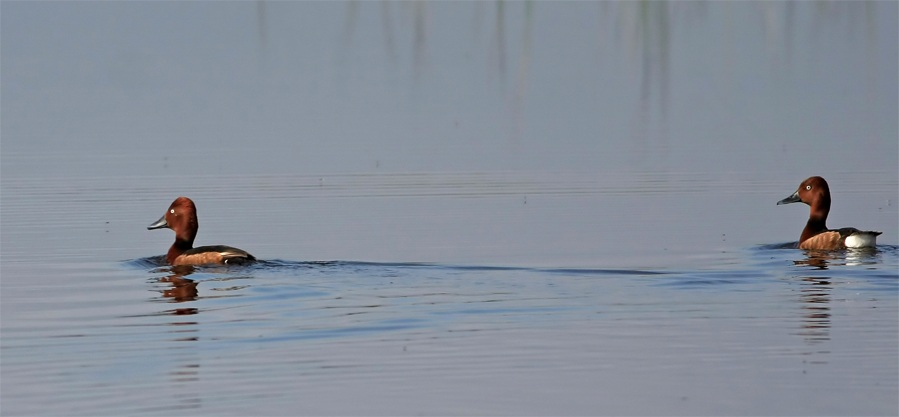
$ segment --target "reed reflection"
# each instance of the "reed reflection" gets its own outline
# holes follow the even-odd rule
[[[556,11],[551,9],[580,8],[580,13],[591,17],[583,24],[594,25],[598,36],[579,39],[584,55],[596,51],[595,72],[598,78],[609,76],[622,77],[632,87],[623,96],[608,98],[630,106],[629,136],[633,144],[634,159],[651,167],[665,166],[671,153],[669,139],[671,103],[677,102],[681,77],[674,64],[679,60],[695,59],[688,49],[709,47],[695,39],[684,52],[682,39],[704,32],[719,33],[724,38],[721,50],[708,53],[714,61],[709,63],[696,62],[692,67],[709,75],[703,78],[708,84],[706,100],[714,101],[724,117],[742,114],[744,81],[739,69],[744,43],[736,29],[721,30],[714,25],[717,21],[745,20],[758,27],[764,51],[761,57],[769,62],[771,72],[788,76],[795,71],[802,71],[803,64],[796,61],[795,39],[825,37],[818,27],[838,25],[846,26],[850,35],[861,28],[865,30],[864,44],[868,66],[874,69],[879,43],[874,29],[878,2],[813,3],[798,5],[792,2],[737,3],[711,7],[705,2],[599,2],[595,4],[520,2],[489,2],[459,3],[457,7],[471,7],[470,17],[460,19],[443,7],[427,2],[379,2],[380,28],[368,29],[363,15],[369,10],[360,2],[346,2],[342,34],[342,50],[358,47],[355,37],[379,35],[373,31],[380,29],[384,54],[394,73],[405,73],[392,67],[397,62],[409,62],[412,84],[416,86],[435,74],[432,63],[449,53],[445,48],[434,48],[445,39],[469,31],[472,35],[471,45],[465,48],[464,57],[485,67],[485,74],[505,100],[512,140],[524,137],[528,92],[535,80],[530,67],[546,57],[541,45],[547,40],[536,35],[547,30],[546,24]],[[603,81],[597,94],[609,95],[608,82]],[[810,14],[811,25],[801,24],[804,14]],[[875,92],[877,83],[872,81],[870,90]],[[452,31],[443,31],[442,26],[453,27]],[[261,6],[257,14],[266,13]]]

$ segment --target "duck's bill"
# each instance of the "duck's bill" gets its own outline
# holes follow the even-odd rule
[[[793,203],[800,202],[801,200],[798,191],[793,194],[792,195],[777,202],[777,206],[778,205]]]
[[[163,215],[160,219],[148,226],[147,227],[148,230],[150,230],[162,228],[168,228],[169,226],[164,216]]]

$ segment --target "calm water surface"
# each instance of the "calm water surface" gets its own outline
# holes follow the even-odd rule
[[[0,413],[7,415],[899,415],[899,81],[896,2],[779,3],[268,3],[37,3],[0,3],[0,102]],[[229,244],[248,250],[262,261],[246,267],[173,268],[160,263],[173,233],[145,230],[179,194],[196,200],[201,221],[197,244]],[[811,174],[827,177],[834,197],[829,226],[883,230],[877,250],[816,253],[793,249],[809,212],[805,205],[775,206]]]

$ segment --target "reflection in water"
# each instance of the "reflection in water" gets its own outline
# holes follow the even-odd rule
[[[830,264],[838,266],[848,266],[871,265],[880,263],[880,256],[878,248],[861,248],[859,249],[847,249],[839,251],[828,251],[808,250],[804,251],[806,255],[805,259],[795,260],[794,264],[800,266],[808,266],[822,270],[827,270]]]
[[[828,262],[837,258],[834,252],[824,251],[816,251],[812,250],[806,252],[807,257],[803,259],[794,261],[794,265],[801,266],[809,266],[818,269],[824,270],[828,269]]]
[[[710,7],[701,2],[601,2],[595,5],[552,5],[530,2],[513,3],[499,1],[491,3],[473,2],[471,17],[452,22],[454,29],[451,36],[470,27],[477,48],[485,48],[488,78],[498,80],[499,90],[507,103],[511,137],[515,139],[525,136],[523,110],[528,108],[526,94],[530,79],[533,44],[532,34],[548,28],[536,26],[559,9],[581,7],[587,16],[595,16],[595,24],[601,35],[595,39],[583,38],[583,53],[598,49],[596,78],[600,79],[611,72],[633,78],[635,86],[622,97],[630,111],[628,134],[634,146],[634,161],[654,169],[665,168],[670,159],[669,126],[670,103],[684,98],[671,96],[679,91],[672,86],[679,43],[721,20],[749,20],[759,27],[759,34],[763,37],[764,57],[770,64],[770,72],[786,79],[802,65],[793,62],[795,54],[808,52],[795,50],[794,41],[807,34],[797,32],[808,26],[796,23],[812,8],[812,40],[824,36],[817,27],[846,23],[850,32],[864,27],[866,37],[864,44],[871,74],[868,83],[873,97],[877,84],[874,70],[878,51],[875,24],[877,2],[847,3],[817,3],[813,6],[799,6],[792,2],[770,2]],[[442,55],[446,51],[432,49],[446,34],[434,22],[443,22],[444,8],[420,1],[411,3],[380,2],[379,6],[384,52],[389,63],[396,63],[399,57],[410,56],[412,80],[417,86],[429,73],[429,52]],[[704,76],[702,82],[708,84],[702,99],[712,101],[717,114],[710,114],[710,118],[743,123],[742,129],[763,134],[758,127],[733,116],[742,114],[743,103],[733,101],[732,97],[743,97],[730,91],[741,87],[747,82],[741,78],[740,49],[744,42],[735,28],[722,31],[723,45],[707,54],[711,59],[720,61],[726,70],[720,79],[711,74]],[[342,48],[353,48],[352,40],[367,22],[361,18],[367,10],[358,1],[345,4]],[[711,47],[691,38],[680,59],[694,59],[689,49]],[[397,49],[398,40],[411,39],[411,50]],[[696,61],[695,68],[708,73],[715,66]],[[605,58],[614,56],[621,51],[625,52],[625,64]],[[608,82],[603,82],[597,94],[607,94]],[[466,51],[466,57],[477,55],[481,50]],[[396,18],[398,13],[407,13],[408,19]],[[260,27],[260,38],[266,32]],[[482,31],[490,34],[481,38]],[[265,12],[261,5],[259,15]]]
[[[867,265],[872,265],[882,263],[880,250],[876,248],[865,248],[847,249],[845,253],[845,264],[850,266]]]
[[[262,58],[258,62],[264,62],[265,58],[265,53],[267,46],[267,31],[265,1],[257,1],[256,4],[257,29],[258,41],[258,47]]]
[[[163,290],[162,295],[167,298],[171,298],[173,302],[179,302],[192,301],[196,300],[198,294],[197,287],[197,283],[192,280],[184,278],[178,275],[174,275],[162,278],[161,277],[160,282],[166,282],[171,284],[171,287]]]
[[[803,285],[800,296],[802,308],[805,312],[802,329],[798,334],[804,337],[807,343],[815,344],[830,340],[831,315],[830,308],[831,294],[833,287],[831,277],[813,277],[809,276],[802,278]],[[812,250],[804,251],[805,258],[793,261],[794,265],[811,267],[816,270],[827,270],[832,266],[852,266],[879,263],[877,248],[866,248],[864,249],[849,249],[841,251],[818,251]]]
[[[172,348],[171,362],[172,368],[168,373],[171,385],[177,388],[175,402],[171,407],[179,410],[200,408],[202,403],[201,395],[198,387],[200,366],[196,343],[200,341],[199,332],[199,321],[184,321],[180,319],[167,323],[174,328],[170,332],[175,337],[169,340],[176,343]],[[197,282],[185,277],[195,272],[194,266],[171,266],[171,275],[160,278],[158,282],[171,284],[161,291],[163,297],[169,299],[175,303],[194,302],[198,297]],[[164,311],[164,313],[176,316],[192,316],[198,314],[199,309],[192,307],[183,307]]]
[[[396,43],[393,28],[394,24],[392,15],[393,15],[391,3],[389,2],[382,2],[381,7],[382,29],[388,62],[393,66],[395,66],[398,60],[398,54],[396,48]]]
[[[803,314],[802,328],[797,334],[803,337],[807,344],[820,344],[830,340],[831,318],[831,310],[830,305],[834,288],[832,276],[807,276],[802,278],[802,283],[799,300],[802,306]],[[875,248],[851,249],[839,251],[803,251],[806,258],[792,261],[798,266],[806,266],[818,271],[825,271],[834,266],[853,266],[879,263],[879,251]],[[816,357],[821,354],[830,354],[829,350],[819,350],[807,353]],[[820,359],[807,361],[811,363],[828,363]]]
[[[659,99],[658,104],[663,126],[667,118],[667,107],[669,76],[670,46],[669,9],[670,3],[664,2],[641,2],[638,7],[640,7],[638,25],[641,30],[636,33],[640,44],[638,48],[642,52],[640,67],[641,74],[640,91],[640,106],[641,122],[646,123],[650,122],[649,118],[651,102],[654,89],[657,93]]]
[[[529,70],[532,58],[533,42],[533,3],[529,1],[526,5],[524,27],[521,43],[521,54],[518,66],[518,77],[513,94],[512,102],[510,107],[512,114],[511,118],[513,125],[512,140],[518,140],[524,135],[524,117],[523,110],[525,106],[527,89],[529,82]]]
[[[345,14],[345,19],[343,33],[343,43],[345,47],[349,47],[354,39],[355,29],[357,25],[358,8],[359,6],[358,2],[351,1],[347,3],[347,8]]]
[[[162,290],[162,296],[165,298],[170,298],[172,302],[180,303],[183,302],[194,301],[198,298],[197,282],[184,277],[194,272],[194,267],[187,265],[185,266],[178,266],[172,267],[172,274],[159,279],[159,282],[172,284],[169,288]],[[195,308],[177,308],[169,312],[174,315],[193,315],[199,311]]]
[[[414,38],[413,59],[415,72],[414,77],[416,81],[420,79],[421,71],[427,63],[426,57],[427,43],[427,36],[425,2],[416,2],[414,5]]]
[[[509,71],[515,71],[518,75],[514,80],[514,89],[508,97],[508,110],[511,118],[513,139],[520,137],[523,129],[523,113],[525,95],[530,78],[529,71],[532,58],[534,23],[534,2],[524,2],[524,19],[510,18],[510,6],[505,2],[500,1],[493,4],[493,26],[489,40],[484,44],[488,46],[487,56],[488,74],[498,80],[499,89],[505,96]],[[403,3],[399,9],[411,15],[411,27],[406,28],[411,34],[412,45],[410,53],[413,78],[413,82],[419,82],[426,73],[429,65],[428,55],[431,29],[429,15],[432,11],[428,2]],[[396,63],[402,51],[397,51],[394,26],[398,20],[393,16],[396,12],[391,2],[381,2],[380,11],[385,55],[390,63]],[[360,4],[356,2],[347,2],[342,37],[343,48],[351,49],[360,23]],[[472,3],[473,11],[471,28],[477,42],[484,22],[491,9],[481,2]],[[509,28],[507,21],[522,22],[520,43],[508,37],[506,33],[518,27]],[[520,52],[517,64],[510,68],[509,63],[512,52]],[[260,8],[258,13],[264,13],[264,9]]]
[[[811,344],[821,343],[830,340],[831,315],[830,310],[831,293],[833,289],[830,278],[812,277],[806,277],[802,279],[803,285],[800,291],[800,299],[804,313],[802,329],[798,334],[804,337],[806,341]]]
[[[497,69],[501,81],[505,81],[506,69],[506,60],[505,21],[505,11],[504,2],[500,1],[496,3],[495,37],[495,45],[497,64]]]

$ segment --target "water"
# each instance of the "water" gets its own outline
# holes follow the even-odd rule
[[[34,381],[3,386],[12,414],[38,414],[64,409],[67,414],[547,414],[561,410],[567,414],[692,414],[696,413],[737,414],[746,410],[777,414],[874,414],[888,412],[895,399],[896,362],[883,360],[895,354],[896,266],[899,250],[894,245],[871,254],[835,254],[823,269],[802,264],[803,254],[794,250],[759,247],[746,250],[738,267],[704,271],[522,268],[395,263],[265,261],[253,266],[173,272],[150,258],[126,262],[114,268],[83,263],[67,272],[69,286],[32,284],[5,287],[4,317],[4,381]]]
[[[0,412],[8,415],[899,415],[899,167],[896,3],[129,3],[3,3],[0,146]],[[197,244],[230,244],[252,252],[262,261],[247,267],[173,269],[160,263],[173,233],[145,230],[178,194],[195,199],[201,221]],[[816,253],[792,249],[809,212],[804,205],[774,206],[810,174],[827,177],[834,195],[829,226],[882,230],[877,250]]]

